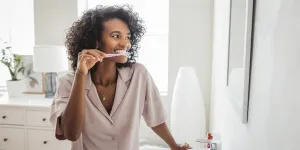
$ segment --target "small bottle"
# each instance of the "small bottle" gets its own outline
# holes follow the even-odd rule
[[[211,133],[207,133],[206,135],[206,139],[209,141],[213,139],[213,137]],[[211,147],[210,143],[207,143],[205,147],[206,148],[210,148]]]

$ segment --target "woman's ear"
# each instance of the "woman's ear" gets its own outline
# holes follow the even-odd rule
[[[96,49],[101,50],[102,48],[102,47],[103,43],[102,45],[100,41],[97,41],[96,45]]]
[[[101,45],[100,42],[96,42],[96,49],[100,50],[101,49]]]

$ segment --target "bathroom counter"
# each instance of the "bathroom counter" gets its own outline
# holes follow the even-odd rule
[[[50,108],[53,98],[45,98],[43,94],[24,94],[17,97],[9,97],[7,93],[0,93],[0,104],[1,106],[14,107],[23,107],[40,108]]]

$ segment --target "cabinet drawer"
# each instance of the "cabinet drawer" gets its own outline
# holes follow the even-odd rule
[[[19,125],[24,125],[25,123],[25,118],[24,111],[23,109],[11,108],[0,108],[0,124],[4,124]]]
[[[67,150],[71,149],[71,143],[68,141],[61,141],[56,139],[54,134],[55,132],[51,130],[43,130],[29,129],[27,130],[28,142],[28,150]]]
[[[48,119],[49,117],[49,112],[47,111],[41,111],[27,110],[26,113],[26,124],[30,126],[35,126],[48,127],[52,127],[51,124]]]
[[[0,149],[3,150],[24,150],[25,146],[25,133],[24,129],[12,128],[8,128],[0,127]]]

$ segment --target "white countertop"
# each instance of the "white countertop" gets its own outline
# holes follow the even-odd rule
[[[50,108],[51,104],[53,100],[53,98],[45,98],[45,95],[43,94],[24,94],[18,97],[9,97],[7,93],[0,93],[0,107],[3,106],[23,107],[35,107]]]

